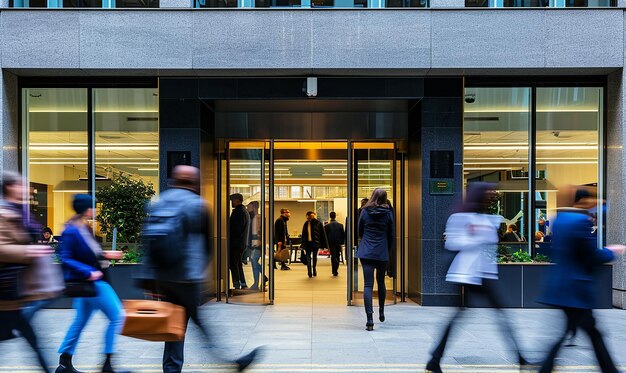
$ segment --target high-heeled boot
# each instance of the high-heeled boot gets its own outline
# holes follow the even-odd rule
[[[385,320],[384,310],[384,306],[380,306],[379,309],[379,318],[380,322],[384,322]]]
[[[115,370],[112,366],[111,360],[112,358],[112,354],[106,354],[106,358],[104,364],[103,362],[102,372],[105,373],[131,373],[128,371],[123,371]]]
[[[373,321],[373,314],[371,313],[367,313],[367,317],[366,328],[367,331],[373,331],[374,322]]]
[[[82,373],[77,370],[73,367],[72,360],[72,355],[71,355],[67,353],[63,353],[60,355],[59,362],[59,366],[56,368],[55,373]]]

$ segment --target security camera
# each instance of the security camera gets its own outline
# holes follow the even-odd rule
[[[308,97],[313,98],[311,97],[316,97],[318,93],[317,88],[317,78],[315,77],[308,77],[306,81],[306,93]]]
[[[471,104],[475,102],[476,98],[476,95],[474,94],[466,94],[465,97],[465,101],[467,104]]]

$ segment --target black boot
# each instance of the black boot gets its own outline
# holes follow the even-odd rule
[[[59,366],[56,368],[55,373],[83,373],[78,371],[73,367],[72,360],[72,355],[71,355],[67,353],[62,353],[59,359]]]
[[[248,354],[243,356],[240,358],[236,360],[237,368],[239,372],[244,371],[249,365],[253,363],[256,358],[258,358],[262,351],[262,347],[258,347]]]
[[[313,267],[313,276],[315,276],[316,278],[317,274],[316,267]]]
[[[439,361],[435,359],[431,359],[427,364],[426,366],[426,370],[433,373],[442,373],[442,369],[441,369]]]
[[[111,363],[112,354],[106,354],[106,358],[102,368],[102,372],[105,373],[131,373],[128,371],[124,371],[114,370]]]
[[[373,321],[373,314],[371,313],[367,313],[367,317],[366,330],[369,331],[373,331],[374,322]]]
[[[379,309],[379,318],[380,322],[384,322],[385,320],[384,310],[384,306],[380,306]]]

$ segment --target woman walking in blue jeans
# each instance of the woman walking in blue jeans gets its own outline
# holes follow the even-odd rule
[[[61,355],[59,365],[55,373],[77,373],[72,364],[72,360],[80,335],[94,311],[101,310],[109,320],[109,324],[105,334],[105,343],[104,352],[106,356],[101,372],[120,372],[113,369],[111,362],[116,336],[120,332],[124,322],[124,316],[121,302],[114,290],[103,278],[103,268],[108,267],[108,259],[117,259],[112,252],[104,252],[94,238],[88,222],[93,213],[92,207],[94,202],[91,196],[81,194],[74,197],[73,205],[76,215],[68,221],[59,246],[59,252],[66,281],[93,281],[97,294],[93,297],[75,298],[73,305],[76,310],[76,316],[65,337],[58,351]]]
[[[366,330],[373,331],[373,308],[372,304],[374,277],[374,271],[376,271],[376,279],[378,287],[379,309],[379,319],[382,323],[385,319],[384,308],[386,292],[385,281],[385,275],[390,252],[395,242],[395,228],[392,210],[387,201],[387,194],[384,189],[376,188],[367,203],[363,207],[358,222],[358,229],[360,241],[356,257],[360,259],[363,271],[364,281],[364,304],[367,317]]]

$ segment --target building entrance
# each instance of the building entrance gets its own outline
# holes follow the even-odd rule
[[[223,201],[234,195],[241,195],[243,206],[234,207],[241,202],[236,201],[222,209],[221,224],[228,235],[220,256],[221,290],[228,302],[262,304],[309,303],[358,304],[362,301],[363,281],[360,265],[355,256],[358,245],[357,221],[362,200],[369,197],[374,188],[382,188],[386,190],[393,205],[399,203],[399,197],[404,191],[401,184],[402,160],[396,156],[396,144],[392,142],[331,141],[325,142],[273,141],[228,141],[224,158],[221,162],[225,188]],[[310,268],[303,263],[302,234],[308,234],[306,223],[308,212],[313,212],[324,227],[332,218],[343,226],[344,234],[339,246],[334,248],[335,258],[327,248],[321,248],[308,257]],[[395,304],[398,285],[404,278],[403,261],[404,251],[402,245],[396,244],[386,276],[387,301]],[[289,251],[283,264],[277,258],[278,242],[284,242],[285,235],[289,237],[285,246],[280,249]],[[333,275],[332,260],[338,261],[337,275]],[[394,209],[396,220],[401,219],[400,209]],[[246,243],[242,245],[239,239],[246,236]],[[313,277],[307,276],[310,269]],[[244,232],[247,223],[249,230]]]

